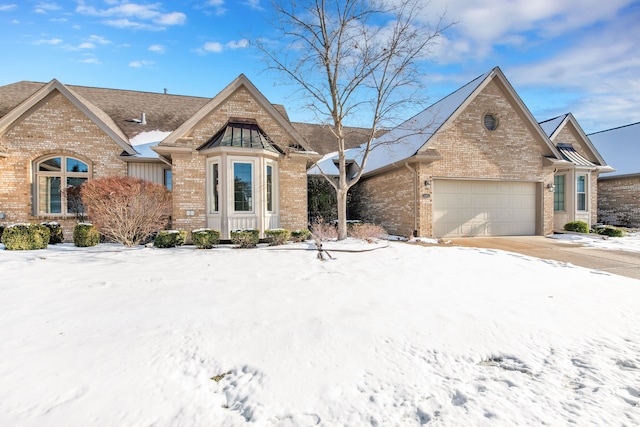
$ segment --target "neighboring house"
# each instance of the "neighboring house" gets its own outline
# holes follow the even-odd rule
[[[554,201],[564,200],[564,218],[574,217],[595,218],[596,192],[595,180],[600,172],[608,169],[570,114],[550,134],[561,146],[557,147],[533,117],[500,69],[496,67],[467,84],[376,140],[361,180],[354,189],[353,194],[357,209],[357,217],[380,224],[393,234],[438,237],[521,235],[550,235],[555,228]],[[335,156],[328,155],[309,173],[336,175]],[[358,148],[348,151],[348,158],[359,159],[362,154]],[[562,200],[554,191],[555,184],[564,191]],[[573,176],[578,177],[581,186],[573,186]],[[564,187],[555,176],[565,176]],[[590,164],[578,164],[583,159]]]
[[[640,122],[594,133],[588,135],[596,148],[607,158],[609,162],[616,170],[614,174],[598,178],[598,221],[607,224],[636,228],[640,227]]]
[[[68,235],[75,222],[75,215],[64,189],[77,186],[89,179],[105,176],[134,176],[165,184],[173,190],[172,227],[189,231],[203,226],[220,230],[223,238],[228,238],[230,230],[242,228],[272,229],[281,227],[291,229],[305,228],[307,224],[307,168],[318,156],[290,123],[282,106],[272,105],[243,74],[212,99],[64,85],[55,79],[48,83],[22,82],[0,87],[0,215],[2,223],[53,221],[60,222]]]
[[[598,208],[600,197],[597,183],[600,173],[612,172],[613,168],[607,165],[603,158],[584,132],[572,114],[568,113],[540,123],[540,125],[561,154],[568,163],[558,165],[555,171],[554,182],[554,227],[561,230],[566,223],[573,221],[583,221],[590,225],[596,224],[598,220]]]

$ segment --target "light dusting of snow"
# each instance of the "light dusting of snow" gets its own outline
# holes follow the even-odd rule
[[[103,244],[90,248],[77,248],[67,243],[39,251],[1,251],[0,261],[0,425],[185,426],[387,426],[640,425],[640,286],[638,281],[556,262],[495,250],[385,242],[368,243],[352,240],[326,243],[334,258],[319,262],[309,242],[274,248],[197,250],[193,247],[159,249]]]
[[[549,237],[562,241],[570,243],[578,243],[584,246],[600,249],[615,250],[623,250],[636,252],[640,252],[640,232],[632,232],[623,237],[609,237],[609,238],[598,235],[561,234],[555,234]]]

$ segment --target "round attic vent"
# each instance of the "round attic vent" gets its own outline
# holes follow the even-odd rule
[[[498,125],[498,119],[492,114],[485,114],[483,118],[483,123],[486,129],[490,131],[497,129]]]

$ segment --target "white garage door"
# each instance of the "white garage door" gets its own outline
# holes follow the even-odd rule
[[[534,235],[536,230],[536,184],[528,182],[470,181],[460,180],[434,180],[433,203],[434,225],[434,233],[436,237],[494,236],[523,235]]]

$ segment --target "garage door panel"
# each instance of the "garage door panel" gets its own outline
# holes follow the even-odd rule
[[[521,235],[535,235],[536,211],[536,184],[527,182],[472,181],[455,180],[434,180],[433,216],[434,220],[434,234],[438,237],[477,236]]]

